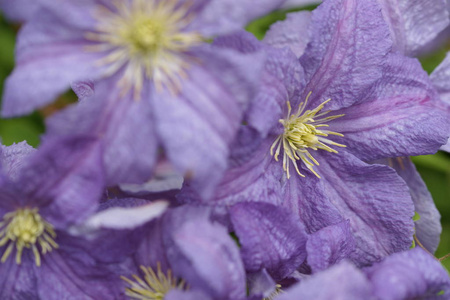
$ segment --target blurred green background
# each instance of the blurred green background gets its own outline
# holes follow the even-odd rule
[[[441,243],[436,253],[438,258],[450,253],[450,155],[444,152],[440,152],[435,155],[423,156],[412,158],[427,185],[431,193],[442,216],[441,220],[443,228],[443,232],[441,238]],[[45,130],[43,119],[48,115],[74,100],[74,95],[69,93],[64,95],[53,104],[29,116],[11,119],[0,119],[0,139],[4,145],[8,145],[25,140],[31,145],[36,147],[39,143],[39,137]],[[14,64],[14,51],[15,39],[19,26],[10,24],[0,15],[0,95],[2,92],[4,81],[13,68]],[[272,23],[285,18],[286,14],[295,9],[287,11],[278,11],[253,22],[247,26],[247,30],[253,33],[261,39]],[[431,72],[444,58],[446,53],[450,48],[450,40],[449,43],[434,53],[420,59],[424,68],[427,72]],[[447,268],[450,271],[450,258],[442,262]],[[315,6],[309,6],[300,9],[312,10]]]

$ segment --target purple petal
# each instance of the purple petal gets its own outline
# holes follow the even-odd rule
[[[250,274],[247,275],[249,295],[259,296],[259,300],[263,297],[268,297],[274,292],[276,288],[276,284],[275,282],[265,269],[256,273]]]
[[[442,63],[436,68],[430,76],[432,82],[440,94],[441,100],[445,103],[447,108],[450,114],[450,53],[447,53],[446,57]]]
[[[201,291],[197,290],[191,291],[181,291],[177,289],[172,289],[168,294],[164,296],[164,300],[213,300],[210,296],[206,295]]]
[[[415,226],[416,237],[426,249],[432,253],[434,253],[438,247],[442,228],[440,221],[441,216],[435,205],[431,195],[420,175],[417,171],[414,165],[409,158],[391,158],[386,163],[397,171],[398,174],[404,179],[410,190],[411,196],[415,207],[415,211],[419,214],[420,219],[414,222]]]
[[[151,109],[146,95],[141,101],[135,101],[131,93],[121,97],[119,90],[115,87],[116,81],[112,78],[95,84],[95,95],[47,119],[47,136],[63,136],[75,134],[87,134],[99,136],[103,144],[103,159],[106,170],[106,180],[108,187],[120,183],[142,183],[150,178],[156,158],[157,148],[157,142],[153,126]]]
[[[310,31],[311,13],[306,11],[300,11],[302,12],[291,13],[286,16],[286,20],[277,22],[272,25],[265,35],[264,42],[278,48],[287,47],[293,51],[297,57],[301,57],[305,50],[310,38]]]
[[[2,171],[8,178],[14,179],[16,178],[28,156],[36,150],[33,147],[29,146],[26,141],[24,141],[17,144],[14,144],[10,146],[6,146],[0,145],[0,163]]]
[[[332,267],[324,271],[314,275],[289,289],[278,297],[274,298],[277,300],[289,300],[293,299],[314,300],[326,300],[330,299],[343,300],[350,300],[373,299],[370,283],[365,277],[363,273],[347,262],[343,262],[340,264]]]
[[[291,274],[294,271],[302,264],[306,256],[306,234],[303,226],[297,216],[282,207],[278,207],[268,203],[262,203],[249,202],[234,205],[230,210],[232,224],[241,244],[241,253],[247,272],[253,273],[261,270],[265,268],[275,280],[280,280]]]
[[[172,221],[177,219],[177,224],[172,223],[169,234],[166,233],[165,242],[167,246],[166,253],[173,269],[174,273],[185,279],[188,284],[195,289],[199,289],[207,293],[215,299],[222,299],[237,300],[245,298],[245,275],[238,247],[228,234],[227,230],[218,224],[214,224],[204,217],[199,217],[197,212],[190,214],[190,210],[182,209],[175,210],[171,216]]]
[[[286,182],[284,194],[285,204],[298,212],[309,233],[314,232],[327,226],[336,224],[346,220],[350,222],[351,230],[356,242],[356,250],[351,260],[360,265],[368,264],[392,253],[408,249],[412,242],[414,208],[406,184],[392,169],[386,166],[366,164],[350,154],[342,151],[338,154],[318,154],[314,155],[320,164],[317,169],[322,178],[320,179],[311,174],[305,178],[298,176],[293,176]]]
[[[311,41],[300,60],[305,69],[307,85],[304,91],[304,99],[308,93],[313,92],[310,98],[313,108],[329,98],[333,99],[328,106],[332,109],[349,106],[364,100],[368,91],[383,75],[382,67],[387,53],[391,50],[392,42],[387,38],[389,30],[382,17],[379,5],[373,1],[338,0],[336,1],[326,1],[312,12],[311,35]]]
[[[260,71],[262,66],[259,55],[243,55],[233,51],[216,47],[208,49],[204,48],[196,52],[202,65],[192,65],[188,74],[188,79],[184,80],[180,94],[174,95],[167,91],[154,96],[153,106],[156,128],[168,158],[181,173],[190,180],[193,187],[205,198],[210,197],[213,190],[221,178],[226,166],[229,153],[229,147],[236,134],[243,116],[243,111],[255,93],[256,84],[259,80]]]
[[[35,278],[35,267],[33,259],[29,252],[25,251],[22,255],[22,264],[18,265],[14,259],[9,258],[5,262],[0,264],[0,299],[38,299],[37,288]],[[1,251],[0,249],[0,254],[4,254]]]
[[[321,4],[322,0],[288,0],[282,5],[282,9],[290,9],[304,6],[309,5]]]
[[[39,8],[39,4],[35,1],[31,0],[16,0],[12,1],[8,0],[0,0],[0,8],[2,12],[6,17],[9,20],[16,22],[23,22],[29,20],[37,10]]]
[[[84,37],[85,31],[73,27],[67,23],[71,20],[70,13],[62,18],[49,10],[40,10],[31,21],[24,26],[19,35],[16,52],[16,67],[6,82],[3,103],[2,114],[9,117],[28,113],[50,102],[70,87],[71,82],[99,76],[101,70],[94,62],[100,57],[99,53],[86,51],[85,47],[90,43]],[[60,12],[65,11],[55,2]]]
[[[400,1],[378,0],[381,4],[384,17],[390,28],[391,34],[395,47],[401,52],[409,56],[415,56],[422,52],[423,48],[433,40],[444,29],[450,24],[449,13],[447,9],[447,4],[445,0],[420,0]]]
[[[333,265],[345,259],[350,259],[355,251],[356,244],[353,236],[351,232],[349,221],[345,221],[338,224],[326,227],[310,235],[308,239],[306,247],[308,254],[307,260],[308,264],[311,268],[313,273],[324,270]]]
[[[23,168],[17,179],[17,183],[25,197],[22,201],[24,205],[30,205],[39,208],[46,220],[56,227],[64,227],[71,223],[76,222],[86,217],[97,209],[97,206],[103,190],[104,177],[100,155],[100,146],[98,141],[90,138],[80,137],[71,137],[67,138],[45,140],[39,149],[32,155],[27,163]]]
[[[387,56],[383,78],[379,81],[375,90],[369,95],[365,101],[346,109],[339,110],[338,114],[345,114],[345,116],[334,120],[330,126],[330,130],[336,131],[346,135],[342,138],[338,137],[335,140],[346,145],[350,151],[360,158],[367,161],[388,157],[419,155],[434,153],[446,142],[450,131],[448,115],[435,105],[438,101],[436,93],[431,84],[426,73],[422,69],[418,61],[396,54]]]
[[[438,260],[420,248],[415,249],[390,256],[380,263],[366,270],[367,275],[372,283],[374,292],[378,299],[394,300],[411,299],[447,299],[450,292],[450,279],[448,274]],[[443,291],[445,294],[441,297],[436,296]]]
[[[247,23],[256,18],[264,15],[278,8],[286,0],[211,0],[196,18],[190,28],[191,29],[199,32],[206,36],[210,36],[222,35],[244,28]]]

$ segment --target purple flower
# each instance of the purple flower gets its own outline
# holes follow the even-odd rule
[[[149,295],[153,293],[158,293],[168,299],[198,299],[192,295],[198,295],[199,299],[245,299],[246,295],[244,270],[237,245],[229,235],[225,227],[217,223],[213,223],[210,218],[210,210],[192,207],[179,207],[168,211],[163,217],[148,225],[145,235],[141,235],[143,241],[134,256],[135,267],[131,267],[127,274],[121,274],[123,281],[122,287],[128,296]],[[170,278],[171,284],[164,284],[164,278]],[[153,272],[156,276],[151,275]]]
[[[6,83],[2,114],[6,116],[24,114],[51,101],[73,82],[83,81],[89,84],[74,83],[74,88],[85,97],[83,103],[64,112],[49,121],[48,135],[95,134],[103,139],[107,184],[142,182],[150,178],[159,148],[163,148],[166,155],[181,174],[189,178],[205,197],[211,193],[225,169],[230,144],[242,119],[243,110],[256,91],[262,56],[253,54],[245,55],[229,49],[218,49],[208,44],[207,39],[238,29],[251,19],[277,7],[282,1],[259,1],[255,11],[253,1],[219,0],[201,0],[193,2],[181,0],[159,1],[132,0],[118,4],[113,1],[87,0],[75,3],[67,0],[42,1],[43,8],[33,20],[25,25],[18,38],[16,68]],[[90,86],[94,82],[95,93]]]
[[[39,2],[31,0],[16,0],[12,1],[8,0],[0,0],[0,11],[2,11],[9,20],[16,22],[24,22],[29,20],[39,8]]]
[[[275,300],[300,299],[367,299],[392,300],[415,299],[447,299],[450,287],[450,279],[447,272],[437,260],[420,248],[391,255],[381,262],[363,270],[359,270],[346,261],[332,267],[303,280],[299,283],[281,293]]]
[[[249,201],[266,202],[286,207],[299,215],[309,234],[329,226],[348,222],[356,245],[354,252],[347,252],[352,260],[363,265],[376,261],[389,254],[408,249],[412,242],[413,226],[413,205],[406,184],[392,169],[381,165],[369,165],[363,162],[385,157],[434,153],[447,138],[448,119],[435,105],[436,92],[418,62],[392,51],[392,43],[387,39],[389,31],[376,1],[348,1],[326,1],[312,13],[311,40],[300,60],[304,70],[304,75],[294,55],[285,49],[273,49],[241,34],[217,39],[216,46],[233,47],[245,52],[262,49],[268,54],[265,77],[270,78],[247,113],[248,126],[242,129],[235,143],[228,170],[212,200],[201,202],[208,205],[226,206]],[[181,200],[187,202],[199,201],[185,186]],[[330,257],[331,262],[343,259]],[[258,140],[255,135],[264,137]]]

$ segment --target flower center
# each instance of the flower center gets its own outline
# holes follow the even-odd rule
[[[16,263],[21,264],[21,256],[24,248],[30,249],[34,252],[36,266],[40,266],[41,262],[41,253],[45,254],[52,251],[53,248],[58,248],[57,243],[53,240],[57,237],[52,225],[45,221],[38,212],[38,209],[21,209],[5,214],[1,223],[0,221],[0,247],[7,245],[0,262],[4,263],[15,247],[16,249]],[[39,244],[40,250],[38,248],[36,244]]]
[[[301,160],[310,171],[320,178],[319,174],[314,169],[315,165],[320,165],[315,158],[311,155],[310,150],[316,150],[321,149],[330,152],[337,153],[339,152],[329,146],[330,145],[341,147],[347,147],[344,145],[336,143],[326,137],[330,135],[335,135],[343,137],[343,135],[339,133],[323,129],[321,128],[330,126],[324,123],[343,116],[339,115],[324,117],[331,111],[320,112],[331,99],[326,100],[314,109],[305,111],[308,99],[311,94],[311,91],[304,102],[300,103],[297,113],[291,115],[291,106],[289,100],[287,103],[288,109],[287,118],[278,120],[284,127],[284,133],[277,137],[271,147],[270,152],[277,162],[281,149],[281,145],[283,148],[283,168],[287,174],[287,178],[290,179],[289,162],[290,159],[300,177],[306,177],[299,170],[297,161]]]
[[[182,290],[187,289],[185,282],[174,277],[170,269],[167,272],[166,276],[161,270],[160,264],[158,262],[156,274],[151,267],[147,268],[141,265],[141,269],[145,276],[143,280],[138,275],[133,275],[134,281],[122,276],[121,278],[131,286],[126,289],[126,295],[133,299],[148,300],[163,300],[166,294],[173,289],[178,289]]]
[[[186,75],[186,70],[189,66],[188,61],[195,62],[188,52],[191,48],[201,43],[203,39],[198,33],[188,31],[187,27],[193,19],[190,10],[191,1],[186,1],[181,5],[178,0],[132,0],[130,1],[113,1],[115,8],[99,7],[94,16],[99,21],[95,32],[88,32],[85,37],[95,43],[87,47],[87,51],[105,52],[105,56],[98,61],[98,65],[105,67],[105,76],[111,76],[123,68],[123,75],[119,83],[124,93],[134,87],[135,97],[139,97],[145,79],[152,80],[159,91],[164,87],[175,93],[179,88],[182,80]]]

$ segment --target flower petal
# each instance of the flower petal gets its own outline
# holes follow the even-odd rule
[[[306,257],[306,234],[302,224],[296,215],[284,208],[267,203],[246,202],[234,205],[230,210],[232,224],[241,245],[241,254],[247,272],[253,273],[261,270],[266,269],[275,280],[280,280],[291,274],[302,264]]]
[[[313,273],[320,271],[322,271],[346,258],[350,259],[355,251],[356,244],[353,235],[352,235],[349,221],[344,221],[335,225],[331,225],[311,234],[308,239],[306,247],[308,254],[307,258],[308,264],[311,268]]]
[[[420,248],[416,248],[412,250],[400,253],[394,254],[381,262],[365,270],[369,278],[372,283],[374,292],[378,299],[394,300],[411,299],[441,299],[437,295],[443,291],[444,295],[442,299],[448,298],[450,291],[450,279],[448,274],[438,260]]]
[[[9,178],[13,179],[16,178],[28,156],[36,150],[33,147],[29,146],[26,141],[24,141],[17,144],[14,144],[10,146],[6,146],[0,145],[0,163],[2,172]]]

